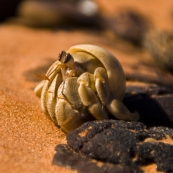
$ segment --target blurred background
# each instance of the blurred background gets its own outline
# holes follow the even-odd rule
[[[127,83],[126,95],[124,102],[128,108],[132,111],[138,110],[142,116],[140,120],[151,125],[155,124],[155,120],[160,113],[161,117],[157,124],[163,124],[163,111],[169,117],[165,120],[165,124],[168,124],[169,119],[172,115],[173,109],[164,104],[167,97],[162,100],[159,104],[152,102],[155,109],[149,109],[148,99],[136,106],[142,98],[147,99],[142,94],[149,96],[158,95],[165,93],[172,93],[173,89],[173,5],[173,1],[169,0],[165,1],[161,0],[147,0],[143,1],[135,0],[123,0],[119,1],[111,0],[22,0],[0,0],[0,63],[6,65],[13,64],[13,69],[9,67],[9,73],[4,71],[5,66],[1,66],[1,81],[4,81],[2,87],[7,84],[18,90],[19,86],[25,91],[33,93],[33,89],[40,80],[34,77],[34,74],[45,74],[47,70],[53,62],[57,60],[58,55],[60,51],[65,50],[76,44],[81,44],[85,43],[98,45],[106,49],[116,56],[121,63],[125,72]],[[8,79],[7,74],[13,74],[13,78]],[[172,117],[170,126],[172,126],[173,120]],[[141,108],[140,105],[146,105]]]
[[[173,24],[173,7],[172,9],[173,2],[169,0],[165,1],[159,0],[153,0],[152,2],[148,0],[143,1],[133,0],[132,1],[124,0],[120,2],[112,0],[105,1],[103,0],[0,0],[0,18],[1,26],[3,23],[17,25],[21,25],[38,29],[48,29],[55,32],[61,30],[69,31],[80,30],[86,31],[92,35],[98,36],[98,35],[105,39],[109,43],[113,44],[118,40],[123,40],[136,46],[143,47],[150,52],[153,56],[157,58],[154,51],[151,47],[151,40],[157,39],[161,42],[160,36],[167,40],[165,36],[170,38],[172,34]],[[167,67],[168,63],[164,62]]]
[[[173,109],[172,105],[173,99],[173,14],[173,0],[62,0],[0,0],[0,103],[0,122],[0,134],[2,134],[0,140],[0,149],[1,153],[0,160],[0,172],[35,172],[51,173],[58,172],[66,172],[61,168],[52,166],[51,161],[55,153],[54,149],[56,145],[64,142],[65,137],[59,129],[50,121],[45,116],[40,107],[40,101],[34,94],[33,90],[40,80],[33,75],[35,74],[45,74],[50,65],[57,60],[60,51],[67,50],[73,45],[86,43],[100,46],[106,49],[116,56],[121,63],[125,72],[127,81],[126,94],[123,102],[131,112],[136,111],[140,113],[140,121],[149,126],[161,125],[171,127],[173,126]]]
[[[41,33],[41,31],[45,31],[47,33],[54,33],[54,42],[61,40],[63,44],[56,44],[58,53],[62,48],[66,49],[73,44],[88,43],[103,46],[109,50],[116,53],[117,57],[121,57],[120,60],[123,64],[133,64],[131,63],[139,64],[138,59],[143,60],[145,59],[153,61],[156,66],[172,73],[173,69],[172,51],[173,45],[173,2],[170,0],[165,1],[157,0],[150,1],[150,0],[141,1],[137,0],[122,0],[121,2],[113,0],[103,1],[105,0],[0,0],[0,22],[1,26],[10,26],[15,29],[14,33],[21,33],[24,28]],[[23,37],[16,37],[23,40],[20,42],[37,41],[31,39],[36,33],[30,34],[30,39],[26,38],[27,32],[23,31]],[[0,31],[2,33],[1,38],[7,39],[6,33],[9,37],[9,32],[3,33],[3,27]],[[126,73],[129,68],[128,66],[125,70]],[[139,58],[133,61],[134,57]],[[128,59],[132,59],[129,62]]]

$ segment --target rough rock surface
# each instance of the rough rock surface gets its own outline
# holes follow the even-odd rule
[[[96,172],[105,173],[109,173],[111,172],[118,173],[120,172],[129,173],[131,172],[131,168],[127,166],[123,165],[116,165],[111,163],[99,161],[94,159],[91,159],[85,156],[75,152],[66,145],[61,144],[56,147],[56,152],[58,153],[54,156],[53,163],[55,165],[56,165],[69,168],[77,171],[80,173]]]
[[[140,167],[154,163],[157,165],[157,171],[169,172],[173,172],[173,129],[164,127],[155,127],[147,129],[145,125],[141,123],[137,122],[127,122],[119,120],[106,120],[104,121],[95,121],[86,123],[76,130],[72,132],[67,135],[67,142],[68,146],[62,145],[56,147],[57,152],[54,158],[53,163],[57,165],[61,165],[75,169],[82,173],[92,162],[93,164],[92,159],[95,159],[94,166],[94,171],[99,172],[101,167],[103,170],[106,169],[106,171],[113,171],[117,172],[121,170],[123,172],[144,172]],[[85,161],[86,165],[82,167],[79,165],[74,165],[74,163],[78,163],[78,161],[82,162]],[[170,140],[170,144],[168,144],[162,140]],[[111,165],[110,169],[106,168],[108,164],[112,164]],[[63,162],[61,159],[63,156]],[[101,166],[98,164],[101,162]]]

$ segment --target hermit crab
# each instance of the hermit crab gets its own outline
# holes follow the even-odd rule
[[[130,121],[137,121],[139,118],[139,114],[136,112],[132,113],[124,106],[122,102],[125,92],[125,76],[122,67],[116,58],[112,54],[100,47],[94,45],[84,44],[72,46],[67,52],[63,51],[59,54],[59,58],[48,70],[44,78],[45,78],[35,89],[34,91],[37,96],[41,98],[41,107],[44,112],[50,119],[54,121],[56,125],[60,126],[62,130],[68,133],[78,127],[85,122],[91,120],[95,119],[99,120],[108,119],[110,114],[114,116],[119,119]]]

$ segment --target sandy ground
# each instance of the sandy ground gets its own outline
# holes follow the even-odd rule
[[[69,173],[75,171],[52,165],[52,161],[55,151],[54,149],[57,144],[65,143],[65,134],[56,127],[42,112],[40,107],[39,100],[33,93],[33,88],[37,85],[38,80],[34,78],[35,71],[42,67],[49,65],[56,60],[58,55],[61,50],[66,50],[71,46],[77,44],[86,43],[95,44],[104,48],[112,52],[117,57],[124,67],[125,72],[128,72],[130,64],[138,63],[138,57],[142,58],[146,61],[152,60],[148,53],[141,49],[134,52],[134,47],[118,39],[112,40],[111,35],[95,31],[81,30],[78,29],[70,31],[66,30],[60,30],[54,31],[46,29],[36,29],[18,25],[2,24],[0,27],[0,117],[0,168],[0,172],[11,173],[15,173],[19,172],[26,173],[47,173],[64,172]],[[114,0],[96,0],[100,5],[102,12],[106,16],[116,15],[116,12],[125,7],[135,9],[151,19],[156,28],[165,29],[173,29],[173,20],[172,16],[173,8],[173,1],[153,0],[147,0],[143,1],[135,0],[122,0],[118,2]],[[155,172],[155,165],[145,168],[146,172]]]

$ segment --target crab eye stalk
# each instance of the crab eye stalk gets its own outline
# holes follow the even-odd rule
[[[67,53],[65,51],[61,51],[59,55],[58,59],[61,63],[65,63],[65,58]]]
[[[74,66],[74,60],[72,56],[70,56],[72,55],[68,53],[66,54],[65,63],[68,67],[73,68]]]
[[[66,51],[61,51],[59,55],[59,56],[58,60],[63,64],[64,64],[68,67],[73,68],[74,66],[74,60],[72,56],[71,55],[71,54],[64,52]]]

